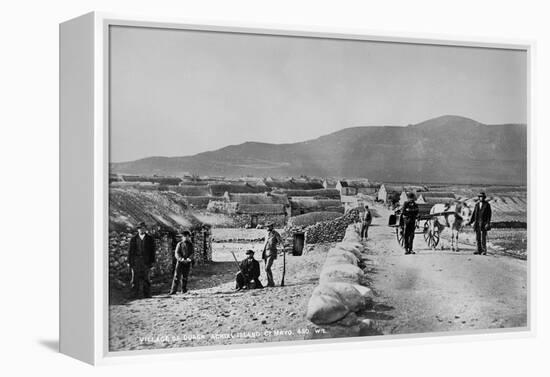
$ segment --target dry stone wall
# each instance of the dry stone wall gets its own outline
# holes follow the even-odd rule
[[[129,232],[111,232],[109,239],[109,280],[112,288],[123,288],[128,286],[131,275],[128,263],[128,252],[130,240],[136,234]],[[166,231],[150,232],[155,241],[156,253],[156,262],[152,269],[152,277],[153,281],[169,279],[173,273],[174,263],[174,251],[179,239],[175,233]],[[204,264],[212,261],[212,254],[211,233],[209,228],[203,227],[192,232],[192,240],[194,247],[194,259],[197,264]]]
[[[285,244],[289,245],[293,245],[293,235],[297,233],[305,233],[305,244],[313,244],[327,242],[341,242],[344,238],[347,229],[349,225],[360,221],[359,211],[354,209],[344,215],[333,220],[324,221],[308,226],[288,226],[284,232]]]

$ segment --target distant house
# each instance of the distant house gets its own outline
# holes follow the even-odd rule
[[[264,180],[266,186],[273,190],[279,189],[298,190],[309,190],[322,189],[324,188],[322,182],[319,180],[310,180],[301,178],[279,179],[269,177]]]
[[[338,182],[338,180],[330,178],[325,178],[322,183],[324,188],[327,189],[336,189],[336,186]]]
[[[286,195],[280,195],[269,193],[232,193],[226,192],[223,196],[214,200],[209,202],[208,209],[211,212],[219,212],[224,213],[232,217],[237,225],[243,227],[255,227],[272,221],[277,226],[284,226],[290,213],[290,207]]]
[[[264,193],[271,190],[266,186],[261,184],[257,184],[237,182],[223,182],[210,184],[208,186],[211,195],[217,197],[224,196],[225,193]]]
[[[344,206],[340,200],[328,199],[319,199],[307,197],[293,197],[289,199],[290,204],[291,216],[296,216],[312,212],[335,212],[344,213]]]
[[[377,199],[382,202],[386,204],[394,204],[399,202],[401,194],[404,191],[403,186],[399,185],[382,184],[378,192]]]
[[[355,180],[341,180],[337,181],[336,188],[340,191],[341,195],[356,195],[360,194],[371,195],[375,194],[380,188],[380,183],[372,183],[367,179],[357,179]]]
[[[207,185],[181,185],[177,186],[171,186],[169,189],[180,194],[187,197],[200,197],[211,196],[209,188]]]
[[[210,201],[214,199],[212,196],[184,196],[184,198],[187,203],[188,208],[191,209],[205,209],[207,208]]]
[[[307,190],[281,189],[277,189],[272,192],[274,193],[283,194],[289,197],[311,197],[331,199],[340,199],[340,192],[335,189],[319,189]]]
[[[431,193],[427,191],[426,187],[422,186],[404,186],[399,198],[399,205],[401,205],[408,200],[407,195],[412,191],[415,195],[417,204],[418,203],[423,203],[421,199],[420,200],[420,195],[427,195],[431,194]]]

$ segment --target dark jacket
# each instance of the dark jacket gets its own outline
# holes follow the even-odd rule
[[[136,266],[136,260],[141,256],[142,262],[145,266],[150,267],[155,263],[155,242],[153,238],[146,233],[142,241],[138,234],[132,237],[129,244],[129,263],[131,267]]]
[[[400,222],[410,223],[414,223],[415,222],[419,212],[418,205],[412,200],[408,200],[410,201],[405,202],[401,208]]]
[[[176,259],[189,259],[193,260],[194,252],[194,250],[192,242],[188,240],[184,240],[186,241],[181,241],[176,245],[175,254]]]
[[[474,230],[490,230],[491,224],[490,226],[492,213],[491,207],[489,203],[483,200],[481,207],[480,209],[479,202],[476,203],[468,225],[474,224]]]
[[[372,215],[369,209],[366,209],[364,213],[363,212],[362,221],[365,224],[370,225],[372,221]]]
[[[254,279],[258,279],[260,276],[260,266],[258,261],[254,259],[250,259],[246,258],[246,259],[242,260],[240,264],[240,268],[241,272],[245,275],[246,279],[250,280]]]

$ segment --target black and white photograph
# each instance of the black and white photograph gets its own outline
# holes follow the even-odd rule
[[[288,342],[405,336],[480,334],[529,328],[528,223],[528,54],[524,49],[312,36],[114,25],[109,27],[108,84],[109,163],[108,206],[108,346],[109,352]]]

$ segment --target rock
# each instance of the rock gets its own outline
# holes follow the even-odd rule
[[[358,318],[355,313],[351,312],[352,313],[349,313],[343,318],[341,320],[337,322],[338,325],[350,327],[350,326],[354,326],[359,325],[359,321]]]
[[[349,264],[340,264],[336,265],[332,265],[324,266],[319,279],[320,283],[341,282],[345,282],[355,284],[360,284],[364,282],[365,278],[364,272],[356,266]]]
[[[370,319],[364,319],[359,322],[360,334],[361,336],[380,335],[381,333],[376,327],[376,322]]]
[[[312,294],[323,295],[329,296],[339,300],[351,311],[355,312],[365,307],[366,300],[354,286],[353,284],[337,282],[333,283],[323,283],[316,287]]]
[[[362,285],[354,285],[354,287],[361,295],[363,297],[367,299],[373,299],[374,297],[374,295],[371,289]]]
[[[313,323],[320,325],[333,323],[345,317],[349,312],[348,308],[338,299],[331,296],[325,295],[313,294],[308,303],[306,318]]]

